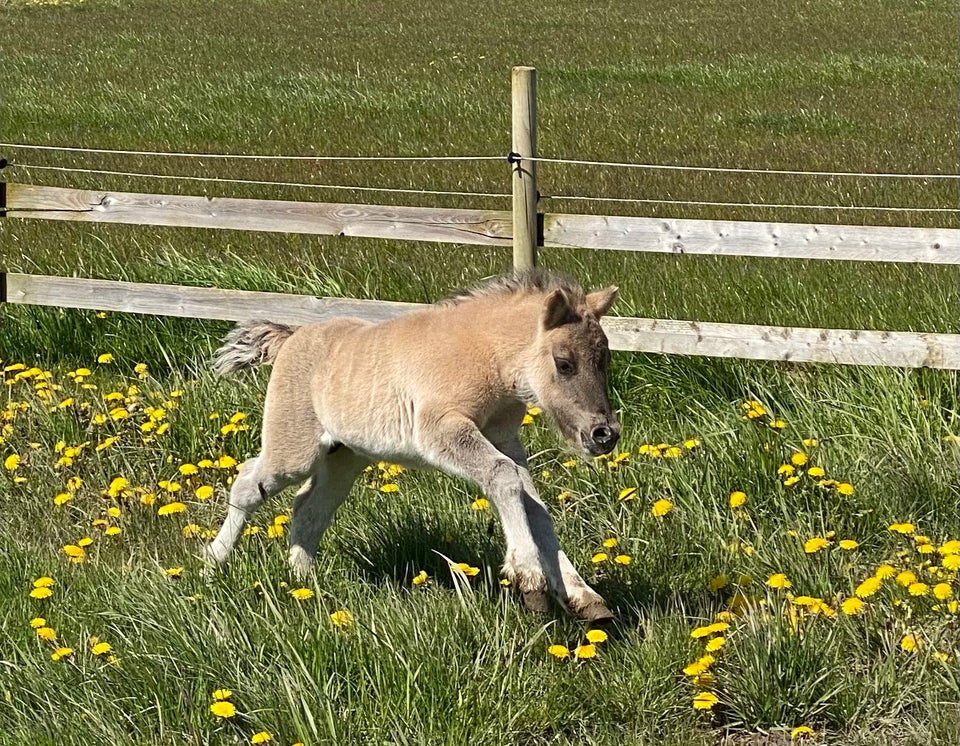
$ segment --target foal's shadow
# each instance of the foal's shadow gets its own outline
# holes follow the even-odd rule
[[[379,524],[377,532],[345,537],[343,551],[353,560],[357,573],[369,582],[378,583],[388,580],[407,588],[420,571],[425,571],[435,587],[456,589],[447,560],[475,565],[491,576],[484,581],[471,584],[477,592],[498,595],[503,591],[498,584],[499,570],[503,557],[503,541],[499,526],[496,522],[468,527],[456,526],[456,532],[439,518],[435,521],[425,520],[420,513],[410,512]],[[708,618],[719,609],[716,595],[707,592],[680,590],[662,585],[638,573],[625,581],[612,578],[601,579],[593,585],[605,599],[615,615],[613,623],[607,627],[607,631],[638,629],[651,617],[683,609],[685,614],[697,618]],[[550,616],[560,619],[568,618],[557,604],[553,604]],[[523,604],[518,594],[515,603]]]
[[[367,580],[377,582],[389,579],[403,586],[409,586],[420,571],[426,571],[433,585],[455,588],[448,563],[466,563],[480,569],[491,568],[495,574],[502,561],[502,546],[486,527],[472,527],[464,532],[464,526],[448,527],[441,522],[428,522],[420,514],[411,512],[379,524],[376,532],[351,537],[344,551],[354,561],[357,572]]]

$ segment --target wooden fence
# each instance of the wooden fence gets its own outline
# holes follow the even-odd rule
[[[514,70],[513,212],[200,197],[85,190],[14,183],[0,184],[0,217],[298,233],[514,247],[515,268],[535,265],[537,246],[732,256],[922,263],[960,265],[960,230],[625,217],[536,213],[536,158],[535,81],[531,68]],[[603,320],[613,349],[769,360],[960,369],[960,335],[950,334],[798,328],[618,317]],[[267,316],[277,321],[298,323],[344,315],[383,320],[416,308],[417,304],[332,298],[5,273],[0,272],[0,302],[230,320]]]

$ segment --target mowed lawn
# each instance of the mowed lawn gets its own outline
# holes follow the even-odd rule
[[[617,621],[600,635],[561,613],[530,615],[499,573],[504,541],[494,510],[472,486],[450,478],[371,464],[324,540],[316,577],[296,582],[285,563],[290,494],[264,507],[225,570],[205,574],[200,550],[221,519],[236,466],[255,452],[267,371],[219,380],[208,371],[211,355],[227,324],[0,305],[0,744],[178,743],[641,744],[948,744],[960,738],[960,392],[956,373],[615,354],[610,388],[625,426],[620,451],[589,462],[567,451],[542,413],[532,412],[524,430],[535,477],[571,559],[617,610]],[[519,9],[504,3],[272,2],[13,2],[1,3],[0,141],[163,152],[410,156],[505,155],[509,148],[509,70],[516,63],[538,67],[541,155],[605,161],[865,172],[956,173],[959,14],[954,2],[827,1],[632,3],[553,2]],[[510,267],[508,251],[358,239],[0,219],[0,270],[427,302]],[[650,255],[551,249],[541,261],[592,286],[620,285],[619,314],[781,325],[957,332],[960,298],[956,268]],[[498,193],[510,191],[506,162],[235,161],[0,148],[8,181],[151,193],[506,208],[508,199],[364,192],[30,169],[36,166],[175,176]],[[573,201],[550,196],[955,208],[959,193],[949,181],[713,174],[542,164],[544,211],[955,227],[956,213],[748,208]]]

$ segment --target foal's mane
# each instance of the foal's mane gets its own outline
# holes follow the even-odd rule
[[[534,292],[546,294],[558,289],[563,290],[574,305],[578,305],[584,301],[584,292],[576,282],[565,276],[540,269],[535,269],[491,278],[473,287],[461,289],[438,301],[438,305],[457,305],[472,299],[496,296],[508,296]]]

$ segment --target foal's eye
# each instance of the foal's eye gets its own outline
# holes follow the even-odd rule
[[[576,365],[574,361],[566,358],[554,358],[556,368],[559,374],[565,376],[573,376],[576,372]]]

